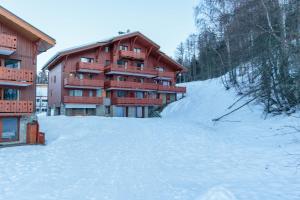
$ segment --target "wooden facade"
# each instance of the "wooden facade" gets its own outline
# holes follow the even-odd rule
[[[12,13],[0,6],[0,143],[13,141],[18,142],[27,133],[22,128],[25,124],[19,124],[27,121],[34,115],[35,109],[35,103],[36,89],[35,85],[36,73],[37,55],[50,48],[55,44],[55,40],[26,22]],[[13,124],[17,121],[18,130],[15,130],[18,136],[11,139],[6,135],[13,134]]]
[[[82,109],[82,115],[89,109],[95,109],[98,115],[115,116],[116,113],[123,113],[122,109],[127,110],[126,106],[133,107],[143,107],[143,110],[148,113],[158,107],[176,100],[176,93],[186,93],[185,87],[176,87],[176,76],[186,69],[176,62],[160,51],[160,47],[144,35],[138,32],[118,36],[106,41],[97,42],[93,44],[72,49],[58,53],[43,67],[49,70],[49,83],[48,87],[49,109],[54,110],[52,114],[70,114],[72,109],[78,111]],[[92,98],[102,98],[104,101],[99,101]],[[136,108],[131,108],[134,112],[138,112]],[[94,104],[89,106],[85,104]]]

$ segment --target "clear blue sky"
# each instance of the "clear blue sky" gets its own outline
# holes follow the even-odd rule
[[[67,48],[96,41],[116,35],[118,31],[124,31],[128,29],[132,31],[139,31],[143,33],[159,44],[164,52],[173,57],[177,45],[195,31],[193,13],[193,9],[197,0],[104,0],[0,0],[1,5],[49,35],[56,39],[57,43],[55,47],[38,57],[38,70],[52,56],[58,51]]]

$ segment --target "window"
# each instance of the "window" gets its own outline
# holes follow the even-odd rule
[[[126,95],[125,91],[117,91],[117,97],[125,97]]]
[[[45,99],[42,100],[43,103],[47,103],[49,101]]]
[[[82,62],[87,63],[94,63],[94,59],[93,58],[89,58],[83,57],[79,60]]]
[[[127,68],[128,66],[128,61],[122,60],[121,59],[117,61],[118,68],[119,67],[123,67]]]
[[[108,53],[109,51],[109,47],[105,47],[105,52]]]
[[[164,72],[164,68],[162,67],[157,67],[156,70],[160,72]]]
[[[89,97],[93,97],[93,91],[91,89],[89,92]]]
[[[111,98],[111,91],[106,91],[106,97]]]
[[[148,95],[150,98],[156,99],[157,97],[157,93],[155,92],[149,92]]]
[[[170,82],[168,81],[163,81],[162,84],[163,82],[163,86],[170,86]]]
[[[123,76],[117,76],[117,81],[126,81],[126,78]]]
[[[54,76],[54,83],[56,83],[56,76]]]
[[[77,78],[81,80],[85,77],[83,76],[85,75],[78,73],[76,74],[76,78]]]
[[[4,89],[4,94],[3,99],[6,100],[19,100],[19,91],[18,89],[14,89],[8,88],[10,89]]]
[[[102,95],[102,89],[97,89],[96,91],[96,95],[97,97],[101,97]]]
[[[82,90],[70,90],[69,93],[70,96],[83,96],[83,94]]]
[[[19,69],[21,65],[21,61],[20,60],[10,59],[6,59],[5,62],[5,67],[10,68],[15,68]]]
[[[0,140],[9,141],[13,141],[18,140],[18,131],[19,127],[18,126],[19,122],[18,118],[10,117],[12,118],[1,118],[0,121],[2,130],[0,130],[0,136],[1,136]]]
[[[121,45],[120,48],[120,50],[127,51],[128,51],[128,46],[124,45]]]
[[[142,78],[135,78],[134,77],[133,82],[144,83],[144,79]]]
[[[36,99],[36,102],[39,103],[40,101],[40,99]]]
[[[93,77],[93,74],[88,74],[88,78],[91,79],[93,79],[94,75]]]
[[[141,48],[134,48],[134,52],[137,53],[141,53]]]
[[[117,62],[117,66],[118,64],[119,66],[124,64],[124,61],[122,60],[118,60]]]
[[[110,64],[110,60],[105,60],[105,66],[111,65]]]
[[[143,70],[144,66],[144,63],[140,62],[137,62],[136,65],[138,70]]]
[[[140,99],[144,98],[143,92],[136,92],[136,98]]]

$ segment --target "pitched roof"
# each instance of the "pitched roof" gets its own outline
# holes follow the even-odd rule
[[[125,38],[128,38],[138,36],[150,45],[152,45],[157,50],[159,54],[172,63],[178,67],[178,69],[183,70],[187,70],[183,66],[178,63],[164,53],[160,51],[159,52],[160,46],[144,35],[142,33],[138,32],[131,32],[106,39],[87,44],[70,48],[61,51],[55,54],[42,68],[43,70],[48,69],[51,65],[55,63],[64,56],[83,51],[95,48],[109,44]]]
[[[30,24],[14,14],[6,9],[4,7],[0,6],[0,21],[10,27],[16,30],[17,31],[22,33],[31,40],[33,41],[37,41],[38,43],[38,47],[39,53],[42,52],[46,51],[50,48],[54,46],[56,42],[53,38],[43,32]]]

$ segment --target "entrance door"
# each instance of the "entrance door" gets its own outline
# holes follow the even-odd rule
[[[143,114],[143,107],[136,107],[136,117],[139,118],[143,118],[144,117]]]

